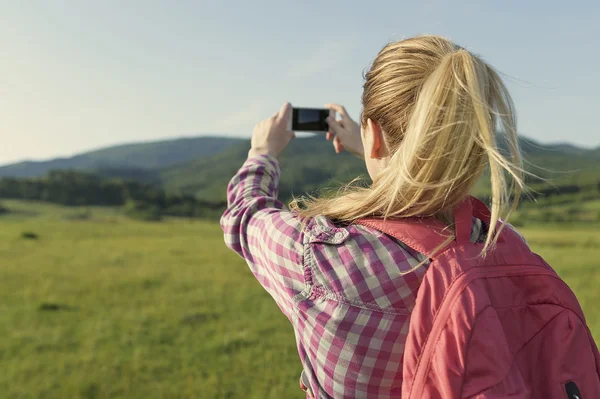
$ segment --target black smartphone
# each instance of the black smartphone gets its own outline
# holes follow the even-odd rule
[[[323,108],[299,108],[293,107],[292,117],[290,123],[290,130],[295,131],[320,132],[327,132],[329,128],[326,118],[330,116],[334,116],[334,111]]]

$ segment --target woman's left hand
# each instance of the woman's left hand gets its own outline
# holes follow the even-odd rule
[[[351,118],[345,108],[338,104],[327,104],[325,108],[335,111],[340,114],[341,118],[342,119],[338,120],[331,116],[327,118],[329,129],[326,136],[327,140],[333,140],[333,143],[336,153],[340,153],[345,149],[359,158],[364,158],[364,152],[361,134],[361,126]]]
[[[279,112],[257,124],[254,129],[251,141],[251,148],[248,156],[251,157],[261,155],[269,155],[277,157],[284,149],[295,135],[292,131],[288,130],[288,122],[291,116],[292,107],[289,103],[285,103],[282,107]]]

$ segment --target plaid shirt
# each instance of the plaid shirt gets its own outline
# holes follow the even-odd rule
[[[228,207],[221,220],[227,246],[245,258],[253,274],[274,299],[293,325],[299,354],[304,368],[301,380],[307,388],[307,397],[326,398],[385,398],[398,397],[401,391],[403,352],[409,324],[410,313],[414,306],[417,292],[426,270],[426,266],[405,275],[400,273],[410,270],[423,259],[421,255],[389,236],[360,225],[339,226],[324,217],[313,218],[305,225],[277,199],[280,168],[276,159],[269,156],[260,156],[247,160],[230,182],[227,193]]]

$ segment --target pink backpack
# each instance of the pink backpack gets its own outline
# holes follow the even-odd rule
[[[404,356],[402,399],[449,398],[483,398],[600,399],[600,356],[575,295],[542,258],[531,251],[515,231],[505,226],[497,244],[483,259],[480,255],[483,244],[469,242],[473,215],[489,224],[490,212],[482,202],[471,197],[458,207],[455,213],[456,241],[434,253],[451,233],[441,223],[428,219],[389,221],[366,219],[357,222],[386,233],[432,259],[419,291],[411,319]]]

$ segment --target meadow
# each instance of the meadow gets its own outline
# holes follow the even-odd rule
[[[0,217],[0,398],[303,398],[297,384],[301,367],[296,351],[292,329],[269,296],[256,282],[242,260],[225,248],[218,223],[180,219],[166,219],[159,223],[134,221],[123,217],[118,210],[111,208],[66,208],[38,203],[2,201],[9,212]],[[597,223],[526,225],[520,229],[534,250],[547,259],[574,290],[581,302],[596,340],[600,340],[599,282],[600,234]]]

